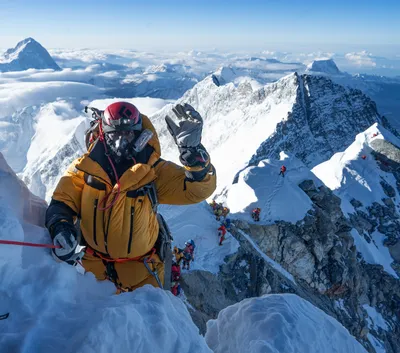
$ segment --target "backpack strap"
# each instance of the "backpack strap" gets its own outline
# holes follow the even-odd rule
[[[149,198],[152,206],[153,210],[156,214],[159,203],[158,202],[157,191],[154,182],[150,182],[152,183],[147,184],[140,188],[136,190],[132,190],[127,192],[127,197],[136,198],[140,196],[143,196],[148,195]]]

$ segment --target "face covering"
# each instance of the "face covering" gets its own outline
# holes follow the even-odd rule
[[[116,162],[118,162],[124,159],[131,159],[135,157],[138,153],[142,151],[150,140],[152,138],[153,134],[151,130],[146,129],[142,131],[131,131],[111,132],[105,134],[106,142]]]
[[[111,154],[116,162],[118,162],[124,159],[133,159],[135,152],[133,149],[134,142],[136,138],[136,132],[132,131],[127,132],[123,131],[124,132],[114,132],[106,133],[105,136],[106,142]]]

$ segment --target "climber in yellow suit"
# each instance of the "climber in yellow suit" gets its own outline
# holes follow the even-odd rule
[[[89,148],[89,152],[73,162],[59,182],[55,190],[46,214],[46,224],[54,243],[60,247],[53,250],[53,255],[59,260],[74,264],[83,255],[77,251],[78,242],[86,246],[82,260],[83,267],[94,274],[98,280],[108,279],[114,282],[119,290],[133,290],[146,284],[157,286],[163,282],[164,268],[157,247],[160,226],[157,217],[157,204],[185,205],[197,203],[209,197],[216,189],[216,175],[208,154],[201,142],[203,121],[199,113],[187,104],[174,106],[173,112],[178,120],[178,124],[167,115],[165,119],[168,129],[177,144],[180,154],[180,160],[184,167],[162,159],[160,146],[156,131],[148,118],[139,112],[135,106],[126,102],[117,102],[108,106],[99,119],[99,136]],[[82,240],[78,239],[74,224],[79,218]]]

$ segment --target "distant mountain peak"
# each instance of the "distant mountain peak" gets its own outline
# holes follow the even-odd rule
[[[306,72],[314,72],[323,73],[331,75],[340,75],[341,73],[333,59],[319,59],[315,60],[307,66]]]
[[[11,71],[21,71],[29,69],[49,69],[60,70],[60,68],[48,52],[42,45],[32,38],[30,37],[18,42],[14,48],[8,49],[0,58],[0,72]]]

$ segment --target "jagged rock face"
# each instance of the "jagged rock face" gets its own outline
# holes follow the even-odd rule
[[[17,44],[16,48],[8,49],[0,59],[0,71],[21,71],[29,69],[48,69],[61,70],[60,68],[47,51],[47,50],[32,38],[27,38]]]
[[[361,217],[347,219],[342,212],[340,205],[341,200],[333,194],[331,190],[324,186],[317,188],[311,180],[306,180],[299,185],[313,202],[314,206],[303,219],[295,224],[280,222],[270,225],[250,224],[244,221],[236,221],[231,233],[239,240],[241,245],[238,252],[226,259],[226,264],[222,265],[219,274],[210,281],[195,272],[190,274],[192,282],[202,280],[203,295],[208,292],[213,293],[217,290],[230,301],[271,293],[289,292],[298,294],[341,322],[370,352],[374,352],[367,338],[367,334],[371,333],[385,344],[386,351],[391,353],[398,352],[400,348],[400,282],[384,271],[382,266],[368,264],[359,257],[351,233],[353,227],[359,231],[366,228],[374,227],[369,218]],[[225,303],[221,301],[209,300],[210,305],[200,306],[197,299],[200,295],[196,286],[191,286],[190,290],[184,291],[193,307],[193,317],[213,318]],[[367,312],[363,309],[363,305],[369,305],[376,308],[390,327],[389,332],[369,327]],[[249,243],[240,232],[246,232],[263,252],[295,277],[295,284],[271,266]]]
[[[343,87],[324,77],[304,75],[297,77],[297,83],[296,100],[293,106],[293,110],[288,114],[288,118],[277,125],[275,134],[271,136],[262,144],[253,157],[250,164],[255,165],[261,160],[270,157],[277,158],[281,150],[292,153],[311,168],[328,159],[336,152],[342,151],[352,143],[355,135],[365,130],[379,119],[375,103],[360,91]]]

